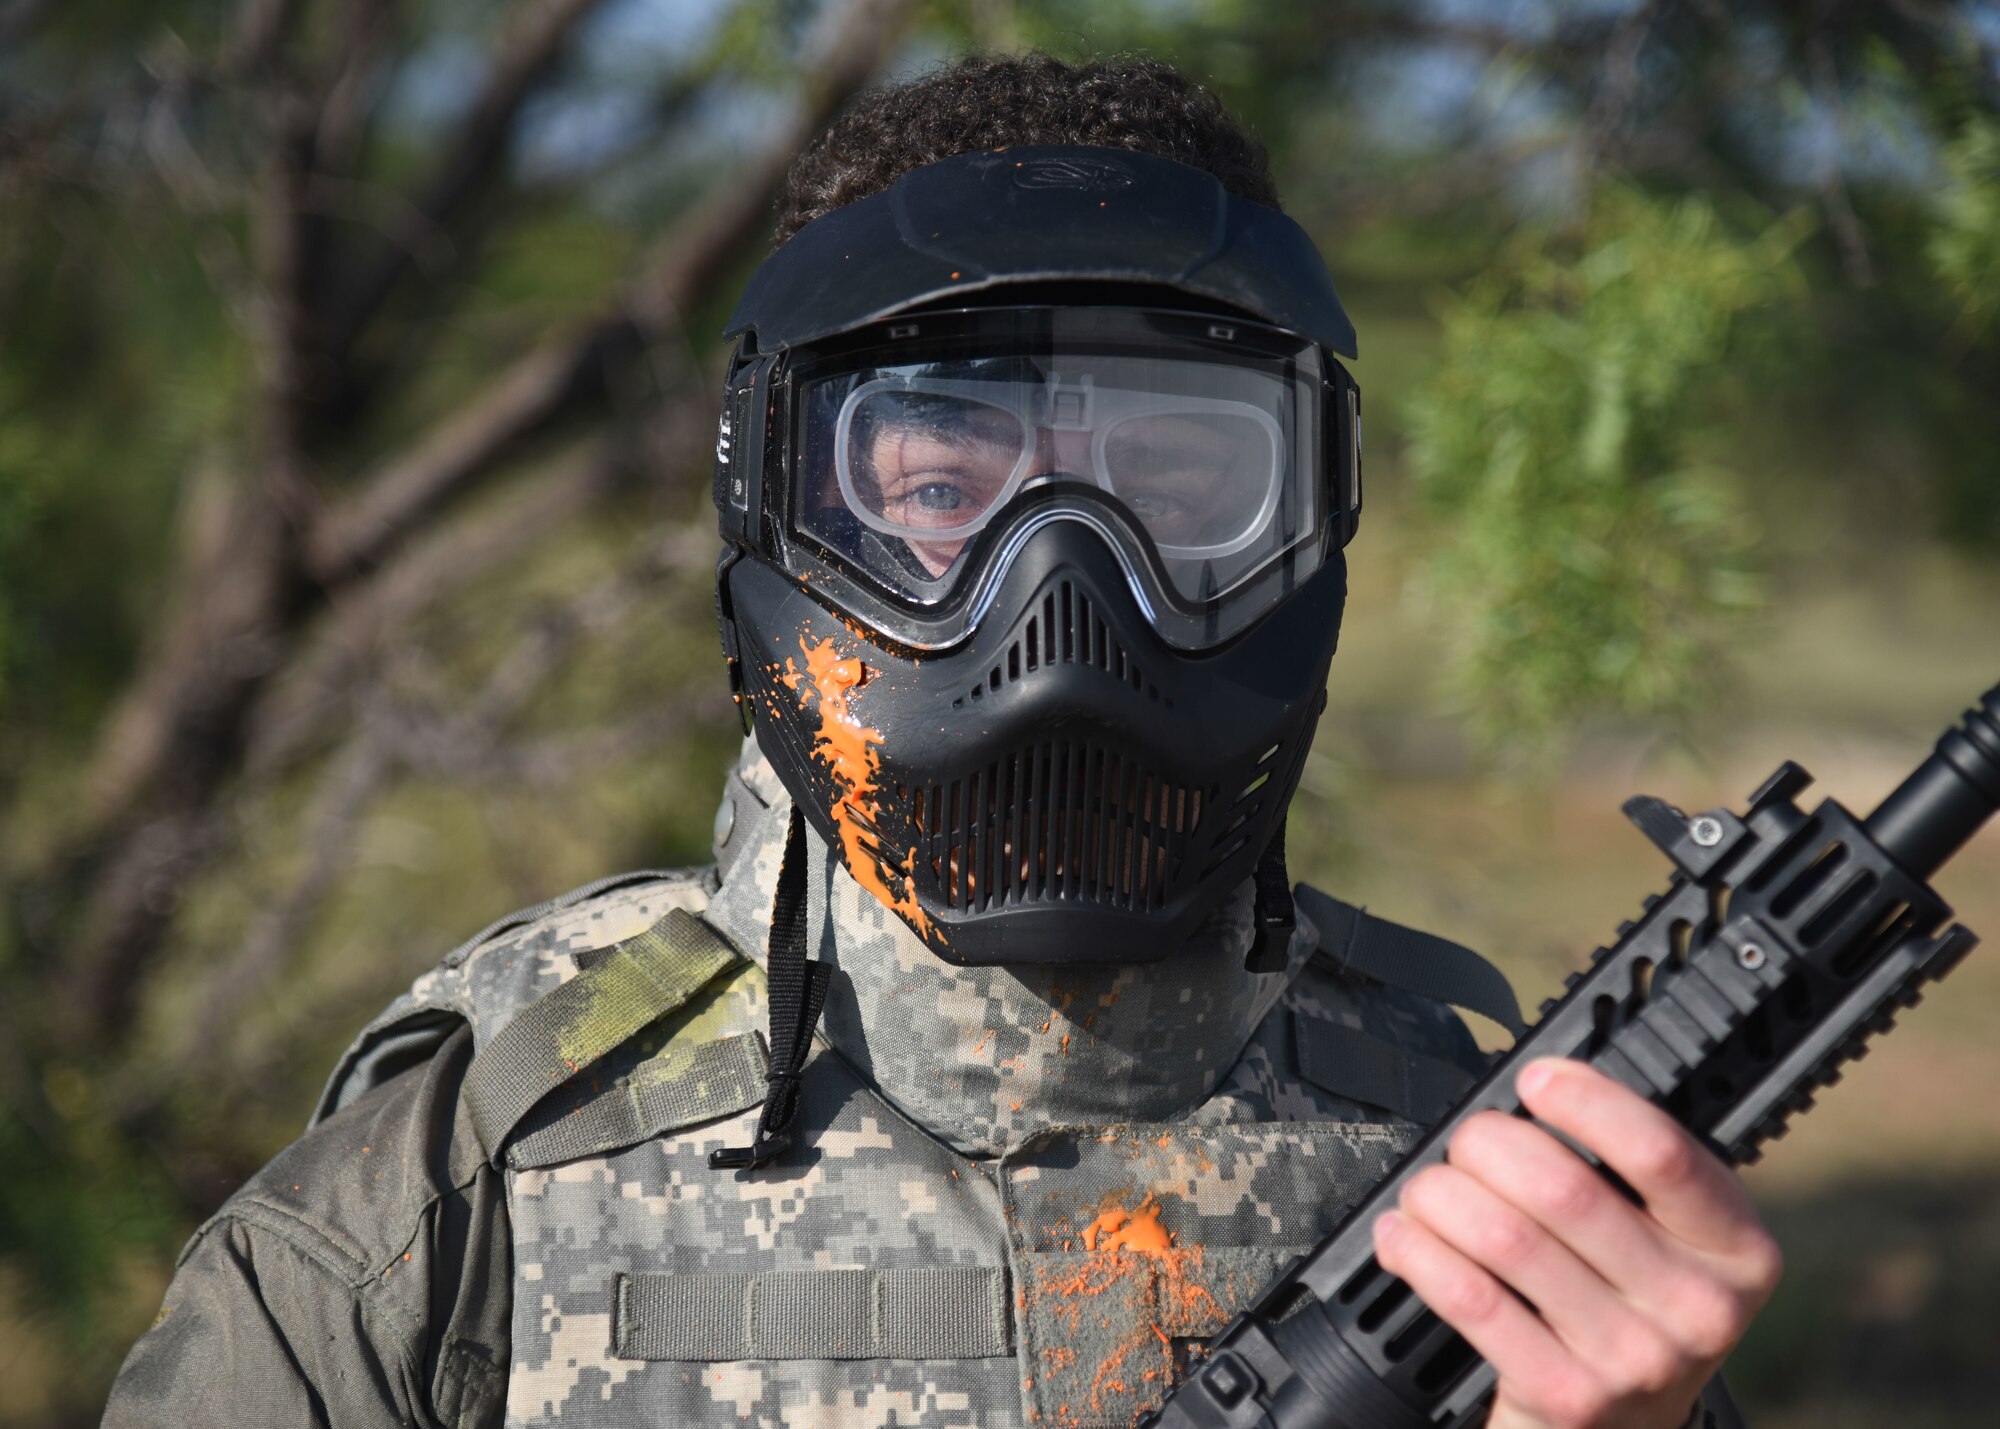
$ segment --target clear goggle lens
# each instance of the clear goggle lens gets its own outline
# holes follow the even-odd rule
[[[857,518],[877,531],[909,540],[932,543],[968,538],[1031,477],[1090,480],[1118,500],[1147,531],[1164,557],[1182,560],[1231,556],[1257,540],[1276,510],[1284,459],[1282,431],[1271,413],[1246,402],[1099,387],[1091,376],[1029,392],[1014,384],[969,382],[904,374],[874,378],[846,397],[837,421],[835,448],[841,495]]]

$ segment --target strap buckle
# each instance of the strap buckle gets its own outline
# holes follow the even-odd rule
[[[1254,936],[1245,960],[1245,969],[1253,973],[1282,973],[1288,965],[1290,944],[1296,928],[1296,918],[1288,907],[1283,913],[1273,912],[1256,919]]]
[[[720,1170],[756,1169],[784,1154],[794,1144],[790,1132],[782,1132],[773,1136],[758,1136],[751,1146],[727,1147],[711,1151],[708,1162],[711,1169]]]

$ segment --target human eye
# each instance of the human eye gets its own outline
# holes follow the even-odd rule
[[[952,483],[939,481],[925,483],[916,490],[914,497],[915,503],[925,509],[943,512],[956,511],[968,504],[966,494],[961,487]]]
[[[1187,503],[1179,497],[1156,488],[1135,490],[1126,497],[1126,504],[1134,516],[1150,526],[1156,523],[1173,519],[1187,513]]]
[[[903,495],[904,504],[925,512],[946,515],[960,511],[971,504],[971,498],[960,478],[930,479],[921,476]]]
[[[943,528],[959,525],[978,516],[990,499],[980,474],[972,469],[933,461],[902,469],[884,486],[884,517],[894,524],[915,528]]]
[[[989,507],[1005,484],[1012,464],[1005,454],[926,436],[913,436],[898,443],[893,460],[877,464],[883,471],[884,514],[890,521],[915,527],[949,527],[975,519]]]

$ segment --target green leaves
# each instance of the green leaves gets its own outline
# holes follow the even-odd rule
[[[1519,238],[1494,271],[1444,307],[1442,363],[1406,406],[1412,471],[1435,542],[1426,581],[1453,643],[1452,681],[1482,736],[1531,754],[1548,752],[1566,731],[1590,714],[1683,710],[1708,687],[1735,619],[1756,602],[1751,532],[1734,496],[1735,476],[1698,459],[1702,392],[1727,355],[1731,326],[1741,313],[1782,296],[1792,231],[1782,224],[1747,240],[1731,232],[1710,206],[1691,198],[1667,203],[1619,189],[1601,197],[1576,252],[1531,233]]]
[[[1992,333],[2000,316],[2000,125],[1987,118],[1967,122],[1943,153],[1945,181],[1934,202],[1934,227],[1926,245],[1926,256],[1933,271],[1960,305],[1959,329],[1974,338]]]

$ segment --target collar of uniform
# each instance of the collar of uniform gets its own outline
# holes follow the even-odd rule
[[[1246,883],[1173,959],[1146,965],[957,967],[940,960],[896,917],[858,886],[831,851],[810,832],[809,903],[814,955],[840,969],[827,998],[820,1035],[904,1114],[962,1153],[994,1155],[1053,1125],[1170,1120],[1206,1099],[1309,954],[1315,938],[1303,919],[1286,972],[1254,975],[1242,967],[1250,936],[1252,890]],[[790,807],[790,799],[751,739],[730,779],[726,874],[705,916],[740,948],[762,961]]]

